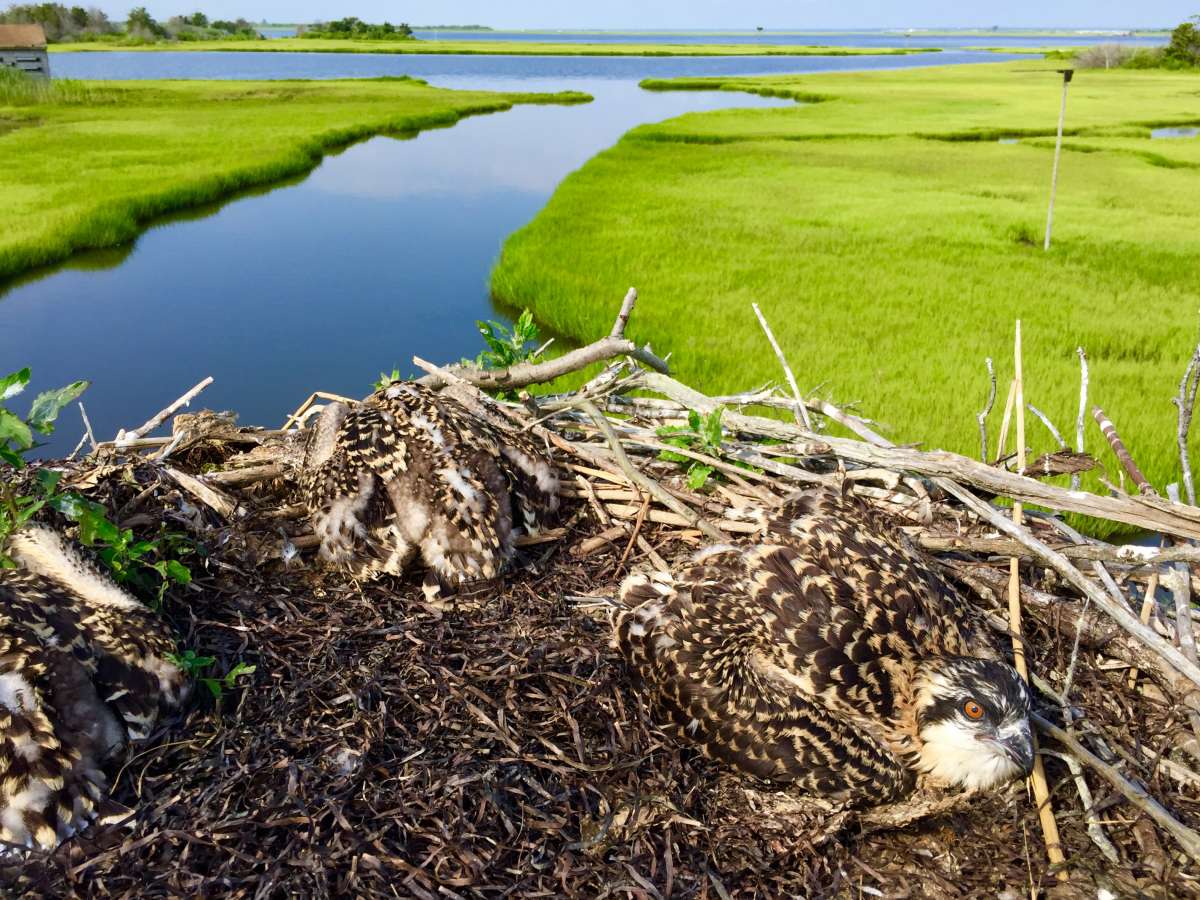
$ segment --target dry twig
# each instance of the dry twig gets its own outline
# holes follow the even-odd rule
[[[654,354],[649,347],[640,347],[624,336],[624,329],[637,299],[637,291],[631,287],[625,298],[610,335],[584,347],[570,351],[555,359],[537,363],[524,362],[505,369],[487,370],[460,364],[442,367],[447,372],[479,389],[491,391],[515,389],[538,383],[549,383],[560,377],[583,369],[592,364],[627,355],[658,372],[666,373],[670,371],[667,362]],[[443,375],[429,374],[418,380],[427,386],[440,387],[447,383]]]
[[[181,397],[152,417],[141,426],[129,432],[120,430],[112,443],[117,449],[129,449],[133,442],[143,438],[148,434],[158,428],[180,409],[186,406],[209,385],[214,381],[211,376],[201,381]]]
[[[989,378],[989,392],[984,408],[976,416],[979,429],[981,450],[980,461],[986,464],[988,460],[988,439],[986,421],[994,406],[997,389],[997,382],[992,359],[988,357],[985,362]]]
[[[1081,345],[1076,351],[1079,358],[1081,371],[1079,404],[1076,422],[1076,452],[1082,455],[1085,451],[1085,419],[1089,382],[1089,372],[1087,354]],[[1080,472],[1072,473],[1070,485],[1072,491],[1080,490],[1081,477]]]
[[[1177,439],[1183,482],[1185,488],[1188,505],[1196,506],[1196,497],[1188,447],[1188,439],[1198,387],[1200,387],[1200,344],[1198,344],[1186,367],[1179,385],[1178,395],[1172,399],[1178,410]]]
[[[1037,741],[1035,736],[1034,741],[1035,759],[1030,779],[1048,856],[1052,865],[1056,867],[1056,877],[1061,881],[1069,880],[1069,874],[1065,866],[1066,858],[1051,802],[1049,789],[1042,760],[1037,754]],[[1026,659],[1022,625],[1019,557],[1013,556],[1010,561],[1008,616],[1013,648],[1015,668],[1027,684],[1031,680]],[[1023,358],[1021,336],[1021,322],[1017,320],[1015,332],[1014,357],[1015,362],[1014,395],[1017,429],[1017,455],[1018,473],[1024,475],[1026,460],[1026,440],[1024,415]],[[1023,505],[1017,500],[1012,508],[1012,521],[1015,528],[1020,529],[1023,523]]]
[[[808,431],[813,431],[813,426],[808,413],[807,407],[798,387],[795,377],[777,340],[757,303],[751,303],[752,307],[761,327],[784,371],[785,376],[795,401],[794,412],[797,424],[801,425]]]
[[[1140,786],[1127,779],[1120,771],[1092,754],[1073,736],[1035,713],[1030,715],[1037,728],[1069,749],[1076,758],[1100,774],[1128,800],[1148,815],[1177,841],[1182,849],[1194,860],[1200,861],[1200,834],[1185,826],[1176,819]]]
[[[1155,490],[1137,465],[1121,438],[1114,424],[1099,406],[1093,406],[1092,414],[1102,433],[1125,470],[1130,476],[1143,495],[1156,494]]]

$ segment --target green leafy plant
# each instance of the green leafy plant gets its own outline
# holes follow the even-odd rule
[[[380,390],[395,382],[404,380],[398,368],[393,368],[390,374],[381,372],[378,380],[373,385],[374,390]]]
[[[657,429],[657,433],[667,444],[713,457],[720,457],[723,434],[722,419],[723,409],[719,408],[713,412],[705,415],[693,410],[688,412],[688,424],[684,426],[665,426]],[[714,474],[714,468],[684,455],[663,449],[659,455],[660,459],[686,465],[688,484],[692,490],[702,490]]]
[[[186,649],[180,653],[167,657],[186,674],[207,688],[215,700],[220,700],[224,692],[236,688],[238,678],[251,675],[256,671],[256,666],[248,665],[240,661],[223,676],[215,677],[201,674],[216,663],[215,657],[198,655],[193,649]]]
[[[80,396],[90,386],[88,381],[77,381],[64,387],[38,394],[31,405],[29,413],[23,418],[9,409],[7,405],[10,400],[24,392],[31,378],[31,370],[27,367],[0,378],[0,459],[18,469],[24,466],[23,454],[35,447],[34,432],[48,436],[54,432],[54,423],[62,408]]]
[[[23,455],[36,447],[35,434],[48,435],[53,433],[55,420],[62,409],[86,390],[88,382],[78,381],[64,387],[38,394],[34,399],[27,414],[23,417],[9,408],[10,401],[25,391],[32,373],[27,367],[0,378],[0,461],[19,471],[27,465]],[[9,536],[55,497],[60,473],[42,469],[35,474],[39,495],[21,494],[15,483],[0,479],[0,568],[12,568],[16,564],[3,552]]]
[[[501,323],[494,321],[478,321],[476,325],[488,348],[479,353],[474,362],[477,367],[485,369],[504,369],[523,362],[539,362],[540,356],[536,351],[539,338],[539,330],[529,309],[524,309],[510,330]]]
[[[159,606],[167,587],[172,584],[187,585],[191,580],[191,572],[177,557],[193,552],[194,548],[187,536],[163,529],[152,539],[136,539],[131,529],[121,529],[109,519],[106,508],[73,492],[59,492],[59,483],[63,473],[40,467],[35,473],[36,494],[23,494],[13,482],[0,481],[0,568],[12,568],[16,563],[3,552],[9,536],[25,524],[41,509],[48,506],[78,524],[81,544],[99,548],[100,557],[118,583],[128,585]],[[24,391],[30,380],[30,368],[25,368],[0,378],[0,459],[19,471],[27,465],[23,455],[37,446],[34,435],[52,435],[58,414],[88,388],[88,381],[76,381],[64,387],[38,394],[24,418],[12,411],[6,404]]]

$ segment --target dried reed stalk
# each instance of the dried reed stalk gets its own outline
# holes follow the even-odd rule
[[[1052,805],[1043,763],[1038,751],[1037,738],[1034,734],[1034,766],[1030,779],[1048,856],[1059,881],[1069,881],[1069,872],[1065,867],[1066,859]],[[1022,632],[1020,562],[1016,555],[1010,561],[1008,616],[1012,640],[1015,668],[1027,684],[1030,680]],[[1016,323],[1014,351],[1015,372],[1013,395],[1016,419],[1018,474],[1023,475],[1026,463],[1025,406],[1024,399],[1021,324],[1019,319]],[[1015,501],[1012,510],[1012,522],[1019,529],[1023,523],[1023,508],[1020,501]]]

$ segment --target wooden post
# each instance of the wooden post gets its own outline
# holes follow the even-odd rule
[[[1047,221],[1044,240],[1044,251],[1048,252],[1050,248],[1054,209],[1064,128],[1068,86],[1072,79],[1074,71],[1073,69],[1058,70],[1063,74],[1063,89],[1052,175],[1052,180]]]

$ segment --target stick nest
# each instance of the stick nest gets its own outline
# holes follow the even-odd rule
[[[428,602],[414,576],[361,585],[315,567],[287,475],[296,450],[294,435],[235,428],[228,417],[199,415],[177,423],[171,460],[138,455],[145,447],[103,448],[83,461],[62,463],[65,484],[104,504],[121,524],[152,535],[161,523],[193,534],[203,547],[190,588],[172,589],[163,608],[184,646],[217,658],[215,673],[245,662],[257,671],[218,701],[199,691],[187,713],[119,763],[112,796],[137,811],[130,826],[91,830],[54,853],[0,871],[9,890],[31,896],[283,895],[677,897],[878,896],[1096,896],[1096,890],[1178,896],[1193,890],[1200,867],[1163,828],[1088,768],[1093,834],[1061,746],[1043,738],[1047,773],[1071,880],[1060,884],[1046,861],[1038,817],[1022,783],[986,796],[919,795],[896,807],[861,812],[834,808],[737,777],[658,733],[610,643],[608,598],[629,570],[682,560],[717,531],[737,541],[746,506],[771,503],[809,482],[839,483],[893,515],[973,593],[978,617],[1005,631],[1007,558],[995,554],[996,530],[907,470],[854,468],[811,434],[806,458],[797,446],[774,454],[733,425],[724,451],[780,460],[775,471],[736,469],[703,494],[688,490],[678,466],[655,460],[655,428],[686,420],[685,404],[626,399],[613,372],[603,387],[512,415],[527,424],[540,417],[566,471],[567,514],[549,541],[526,543],[510,572],[497,583]],[[1150,794],[1184,830],[1200,828],[1200,778],[1180,682],[1031,553],[1021,553],[1029,668],[1040,678],[1039,712],[1061,725],[1064,675],[1077,655],[1068,703],[1080,742]],[[1121,592],[1140,601],[1149,566],[1108,561]],[[1069,549],[1049,522],[1034,519],[1030,533]],[[1118,860],[1107,860],[1093,837],[1098,829],[1110,840]],[[1156,610],[1149,621],[1170,638],[1172,626]],[[622,414],[597,423],[598,406]]]

